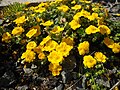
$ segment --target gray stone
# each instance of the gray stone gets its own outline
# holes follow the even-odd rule
[[[53,90],[63,90],[63,84],[60,84],[60,85],[54,88]]]
[[[15,79],[14,73],[11,71],[7,71],[7,73],[6,71],[2,77],[0,77],[0,87],[5,87],[9,86],[14,83],[15,83],[16,80]]]
[[[23,68],[24,72],[29,75],[31,75],[33,72],[33,70],[29,68]]]
[[[1,1],[0,2],[0,6],[8,6],[6,5],[13,4],[15,2],[25,3],[26,2],[35,3],[45,1],[49,1],[47,0],[3,0]]]
[[[22,86],[18,86],[17,89],[18,90],[28,90],[28,86],[26,85]]]

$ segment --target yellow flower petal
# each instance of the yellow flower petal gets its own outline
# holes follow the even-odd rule
[[[100,30],[100,33],[104,35],[106,32],[107,35],[111,33],[110,29],[106,26],[104,25],[99,25],[98,29]]]
[[[113,52],[115,53],[119,53],[120,51],[120,47],[119,43],[114,43],[112,49]]]
[[[104,62],[102,63],[106,62],[107,57],[102,53],[100,52],[96,52],[95,55],[96,60],[99,62]]]
[[[46,23],[41,23],[41,25],[46,26],[50,26],[54,23],[53,22],[49,20],[49,21],[44,22]]]
[[[29,31],[27,31],[29,32],[25,35],[30,38],[37,33],[37,29],[32,29]]]
[[[93,66],[96,65],[97,62],[96,61],[91,55],[87,55],[83,57],[84,62],[83,60],[84,67],[85,66],[89,68],[95,67]]]
[[[73,20],[69,23],[69,24],[72,29],[75,30],[81,26],[78,22],[79,21]]]
[[[14,22],[17,24],[21,24],[25,22],[27,19],[25,19],[25,16],[22,16],[18,18],[13,21]]]
[[[16,27],[12,30],[12,34],[15,35],[19,35],[23,33],[24,31],[25,30],[21,27]]]
[[[76,10],[77,10],[81,9],[81,5],[76,5],[73,7],[70,8]]]
[[[58,9],[64,12],[67,12],[69,9],[69,7],[65,5],[61,5],[60,7],[57,7]]]
[[[7,33],[3,33],[2,37],[2,41],[5,41],[6,42],[11,39],[11,34],[8,33],[10,32],[5,32]]]
[[[56,51],[54,51],[50,52],[50,54],[48,56],[48,61],[52,63],[53,64],[58,64],[63,61],[63,57],[61,53]]]
[[[22,59],[26,60],[24,61],[30,63],[31,61],[32,63],[35,58],[35,53],[34,52],[30,50],[25,50],[27,51],[23,53],[21,57],[21,59]]]
[[[26,47],[28,51],[29,48],[29,50],[33,49],[38,45],[34,42],[36,41],[30,41],[27,45]]]
[[[113,48],[114,44],[114,41],[108,37],[105,37],[103,42],[104,42],[105,45],[110,48]]]
[[[85,53],[89,53],[89,42],[87,41],[83,41],[85,42],[80,43],[78,47],[78,50],[80,55],[84,55]]]
[[[92,25],[90,25],[87,29],[86,27],[86,31],[85,29],[86,34],[90,34],[94,33],[99,32],[99,29],[96,27]]]

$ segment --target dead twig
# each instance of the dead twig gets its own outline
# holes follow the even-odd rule
[[[65,90],[71,90],[71,88],[75,85],[81,80],[84,75],[82,76],[80,77],[82,78],[80,78],[72,85]]]
[[[120,85],[120,81],[119,81],[109,90],[113,90],[116,86]]]

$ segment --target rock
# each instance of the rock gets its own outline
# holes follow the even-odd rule
[[[62,78],[62,82],[65,83],[66,83],[66,72],[64,71],[61,72]]]
[[[25,3],[26,2],[35,3],[44,1],[44,2],[48,0],[2,0],[0,4],[0,8],[2,6],[6,6],[10,4],[13,4],[15,2]]]
[[[120,13],[120,4],[116,4],[114,5],[110,8],[110,12],[115,13]]]
[[[12,71],[8,71],[4,73],[4,74],[0,79],[0,87],[6,87],[12,85],[14,83],[15,83],[16,80],[13,72]]]
[[[36,65],[32,64],[31,69],[36,69],[38,67]]]
[[[29,75],[31,75],[33,72],[33,70],[29,68],[23,68],[24,72]]]
[[[60,86],[54,88],[53,90],[63,90],[63,84],[58,85]]]
[[[20,90],[28,90],[28,86],[26,85],[22,86],[19,86],[15,89]]]
[[[109,81],[105,81],[101,79],[97,79],[96,82],[97,84],[102,85],[106,87],[110,88],[110,82]]]

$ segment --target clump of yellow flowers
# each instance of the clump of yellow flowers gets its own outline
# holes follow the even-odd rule
[[[95,52],[95,53],[94,57],[90,55],[85,55],[83,58],[84,62],[83,60],[83,63],[86,67],[91,68],[95,66],[97,62],[105,63],[107,58],[102,52]]]
[[[106,61],[110,59],[107,57],[110,51],[113,55],[119,53],[120,53],[120,42],[117,38],[117,40],[111,40],[115,37],[111,37],[113,31],[107,22],[108,17],[108,13],[106,9],[96,3],[91,3],[90,1],[86,0],[56,0],[54,1],[41,2],[38,6],[33,6],[27,7],[21,11],[17,12],[12,19],[13,20],[9,23],[13,25],[13,26],[14,27],[9,30],[4,31],[2,35],[2,42],[10,43],[8,42],[17,43],[21,45],[22,45],[21,52],[23,53],[19,56],[19,60],[24,63],[22,64],[37,62],[41,62],[41,66],[43,62],[49,62],[48,67],[48,68],[52,73],[53,77],[54,76],[60,75],[60,71],[61,73],[64,67],[63,65],[62,65],[68,57],[72,55],[76,55],[80,56],[75,58],[77,59],[75,60],[82,61],[82,63],[85,68],[94,69],[97,64],[103,64],[108,62]],[[83,65],[79,66],[80,67]]]

